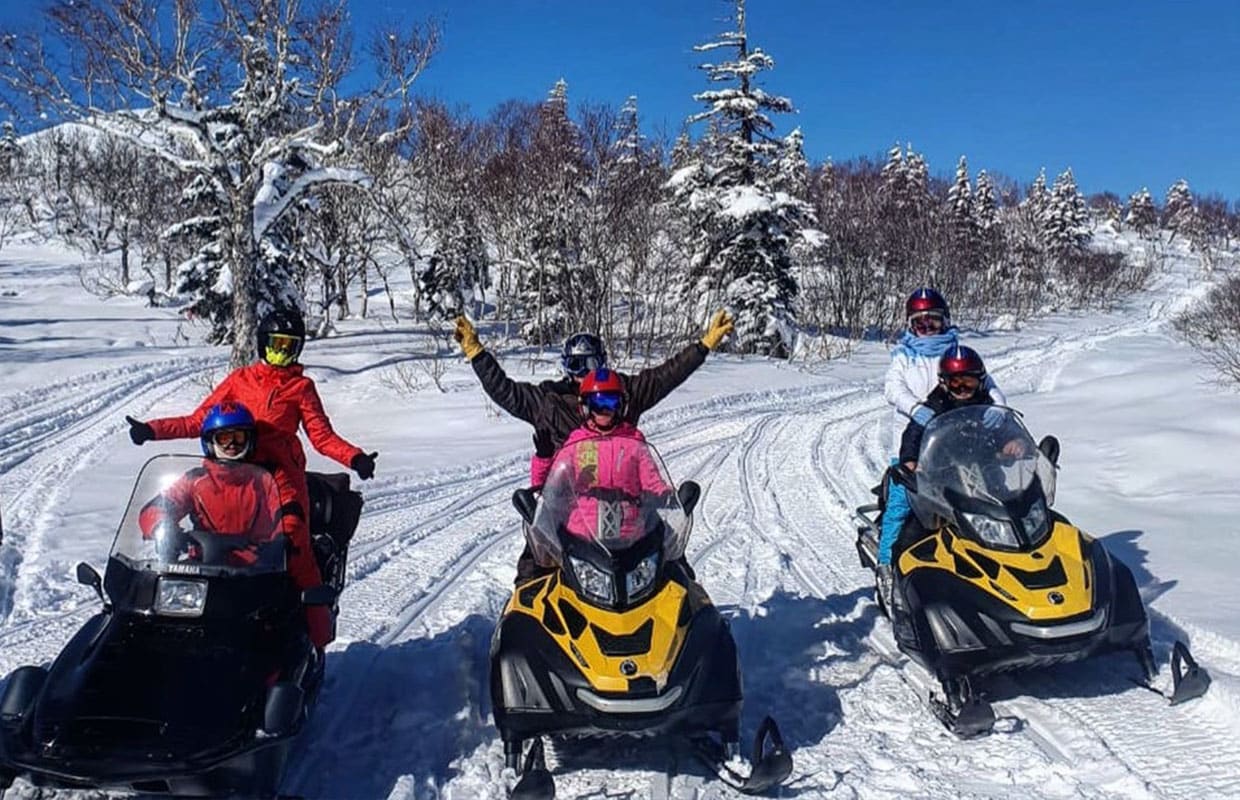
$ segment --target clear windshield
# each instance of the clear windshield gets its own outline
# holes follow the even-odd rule
[[[920,501],[950,517],[950,510],[964,497],[1002,505],[1023,495],[1036,479],[1040,479],[1048,504],[1053,503],[1055,473],[1053,465],[1040,451],[1015,412],[1009,409],[992,406],[967,406],[936,416],[926,427],[917,467],[917,494]]]
[[[561,537],[571,537],[592,542],[611,554],[627,549],[651,534],[661,533],[664,537],[663,550],[666,561],[683,556],[689,532],[689,520],[679,503],[674,486],[657,452],[645,442],[619,436],[607,436],[583,440],[565,446],[556,454],[537,509],[531,533],[531,546],[540,564],[559,567],[563,557]]]
[[[112,549],[112,556],[134,568],[165,572],[213,571],[254,573],[284,571],[285,567],[285,543],[279,527],[281,505],[272,473],[251,464],[216,461],[198,457],[163,454],[148,461],[140,472]]]

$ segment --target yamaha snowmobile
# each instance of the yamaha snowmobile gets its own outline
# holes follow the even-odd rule
[[[754,740],[753,759],[747,763],[737,754],[742,693],[736,647],[727,622],[698,583],[684,557],[699,486],[687,481],[676,490],[655,451],[644,442],[629,439],[609,450],[605,438],[568,444],[558,453],[539,501],[529,489],[515,492],[514,503],[527,523],[526,536],[543,574],[517,586],[497,626],[491,647],[491,692],[495,721],[504,745],[506,764],[521,776],[511,795],[522,800],[554,797],[554,784],[544,761],[543,737],[663,736],[686,740],[722,779],[745,793],[761,793],[785,780],[793,765],[774,721],[767,716]]]
[[[20,775],[35,785],[195,796],[275,797],[291,746],[304,725],[322,683],[323,659],[307,637],[303,605],[333,605],[342,585],[346,548],[360,515],[361,497],[347,488],[347,475],[307,475],[313,498],[310,523],[326,584],[300,592],[286,570],[287,539],[279,532],[279,500],[270,474],[249,463],[230,463],[225,468],[251,488],[230,507],[230,517],[251,520],[243,530],[207,530],[199,508],[171,510],[173,488],[204,473],[202,458],[163,455],[147,461],[139,475],[102,576],[86,562],[77,566],[78,581],[95,589],[104,605],[71,639],[50,666],[22,666],[9,676],[0,704],[0,794]]]
[[[915,473],[898,464],[875,492],[883,499],[890,479],[905,487],[912,512],[893,550],[893,586],[891,608],[885,607],[898,649],[930,672],[942,687],[942,697],[931,698],[932,709],[950,730],[964,738],[988,734],[996,721],[993,709],[973,688],[977,678],[990,674],[1080,660],[1113,651],[1130,651],[1136,656],[1148,684],[1156,674],[1147,614],[1130,569],[1108,553],[1105,547],[1052,509],[1059,444],[1052,436],[1036,445],[1016,413],[1006,408],[1001,424],[988,426],[982,420],[989,406],[968,406],[936,416],[926,427]],[[1172,654],[1173,704],[1203,695],[1211,679],[1178,641]],[[859,508],[858,550],[863,567],[876,568],[882,503]]]

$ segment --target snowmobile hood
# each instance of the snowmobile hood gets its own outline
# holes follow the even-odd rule
[[[1057,517],[1049,535],[1041,545],[1030,551],[1016,552],[984,547],[975,540],[958,535],[946,526],[905,549],[897,562],[901,576],[909,576],[921,570],[940,570],[950,573],[970,587],[1000,601],[1031,621],[1051,621],[1079,616],[1090,611],[1094,605],[1092,564],[1082,545],[1090,539],[1069,523]]]
[[[693,608],[701,605],[704,597],[694,599],[684,585],[668,580],[643,604],[623,611],[606,610],[585,602],[555,574],[518,586],[505,610],[505,615],[512,613],[532,616],[556,644],[580,669],[592,687],[601,692],[626,693],[635,685],[645,684],[658,693],[663,691],[682,648]]]

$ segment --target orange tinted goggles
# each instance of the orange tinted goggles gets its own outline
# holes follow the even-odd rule
[[[282,334],[270,334],[268,337],[268,342],[267,346],[271,349],[280,352],[291,353],[296,351],[301,341],[299,337]]]
[[[226,447],[231,446],[244,446],[248,443],[250,434],[246,429],[226,429],[214,433],[212,437],[213,442],[217,445]]]

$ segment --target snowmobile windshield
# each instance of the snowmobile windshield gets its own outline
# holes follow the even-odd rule
[[[110,554],[134,569],[174,574],[251,574],[285,571],[286,547],[280,527],[281,505],[272,473],[252,464],[177,455],[160,455],[149,460],[141,469]]]
[[[675,488],[658,453],[646,442],[619,436],[602,436],[568,444],[556,454],[537,509],[531,531],[531,545],[540,564],[560,567],[563,557],[563,536],[591,542],[613,555],[632,547],[650,535],[662,534],[665,561],[683,556],[689,532],[689,520],[678,500]]]
[[[1048,505],[1053,501],[1055,475],[1053,465],[1040,451],[1017,414],[1010,409],[995,406],[973,405],[953,410],[935,417],[926,427],[917,467],[917,498],[948,518],[962,498],[1003,506],[1022,498],[1038,479]]]

